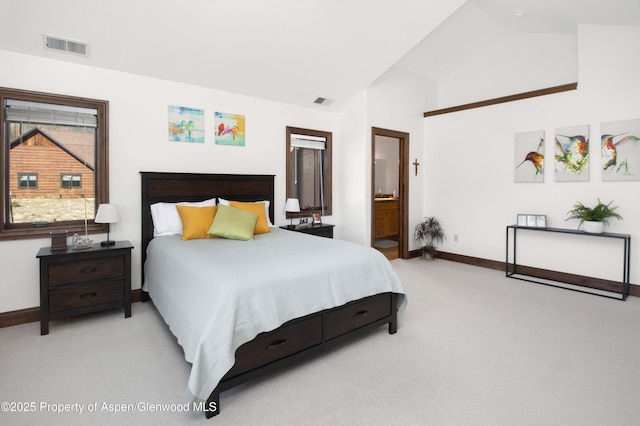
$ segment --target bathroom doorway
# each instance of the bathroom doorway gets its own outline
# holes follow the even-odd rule
[[[407,224],[408,210],[408,174],[407,176],[409,134],[380,128],[372,128],[372,198],[371,215],[372,229],[371,246],[382,252],[388,259],[403,258],[408,258]]]

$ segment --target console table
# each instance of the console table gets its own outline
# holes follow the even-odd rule
[[[630,235],[626,234],[610,233],[593,234],[578,230],[540,227],[531,227],[515,225],[508,225],[506,229],[506,276],[512,278],[596,295],[625,301],[629,292],[630,262]],[[588,284],[588,277],[574,275],[522,266],[517,264],[517,231],[526,231],[581,235],[587,237],[607,238],[620,240],[624,243],[623,262],[623,281],[607,281],[615,288],[607,289],[597,288]],[[510,248],[510,234],[512,234],[513,244]],[[511,253],[512,263],[510,260]]]

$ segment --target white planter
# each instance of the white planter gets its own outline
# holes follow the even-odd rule
[[[603,222],[591,221],[584,221],[583,224],[583,230],[588,233],[594,233],[596,234],[603,233],[604,229],[604,224]]]

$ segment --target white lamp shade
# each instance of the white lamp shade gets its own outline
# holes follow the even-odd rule
[[[286,200],[285,207],[285,211],[288,212],[300,212],[300,208],[299,201],[297,198],[289,198]]]
[[[100,204],[94,220],[95,223],[116,223],[120,221],[119,211],[116,205],[112,204]]]

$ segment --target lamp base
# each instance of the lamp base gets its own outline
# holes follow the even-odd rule
[[[115,241],[111,240],[106,240],[101,242],[101,246],[105,247],[110,246],[111,246],[115,245]]]

